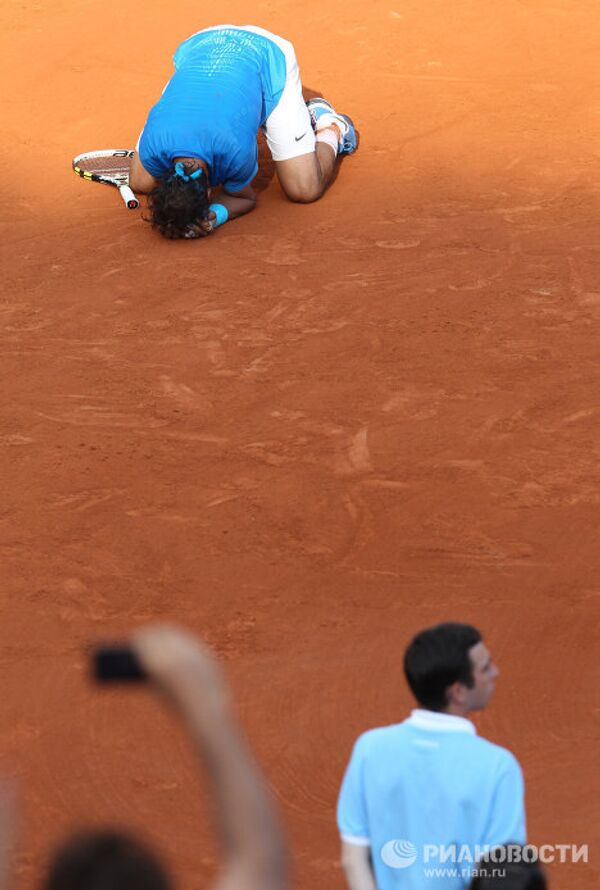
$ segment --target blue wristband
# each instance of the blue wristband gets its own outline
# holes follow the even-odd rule
[[[214,203],[209,206],[209,210],[214,212],[216,216],[216,220],[214,223],[215,228],[223,224],[227,221],[229,217],[227,208],[223,204]]]

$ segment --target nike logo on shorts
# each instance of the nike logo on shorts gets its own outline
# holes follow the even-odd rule
[[[295,137],[295,141],[297,142],[304,138],[304,137],[308,131],[305,131],[302,135],[298,137],[298,136]]]

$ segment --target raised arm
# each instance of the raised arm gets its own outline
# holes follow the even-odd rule
[[[287,866],[284,840],[266,782],[252,756],[234,715],[227,687],[219,667],[207,648],[191,635],[170,627],[151,627],[134,634],[132,646],[149,677],[183,719],[195,742],[210,783],[217,819],[217,826],[223,858],[221,874],[217,882],[217,890],[284,890],[287,885]]]

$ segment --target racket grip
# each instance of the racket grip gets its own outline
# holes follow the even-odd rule
[[[139,206],[139,202],[135,195],[131,189],[128,185],[120,185],[119,190],[121,196],[128,209],[137,209]]]

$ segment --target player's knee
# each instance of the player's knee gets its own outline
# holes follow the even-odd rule
[[[316,201],[322,196],[324,189],[319,183],[295,183],[292,185],[286,185],[284,190],[288,199],[294,202],[308,204]]]

